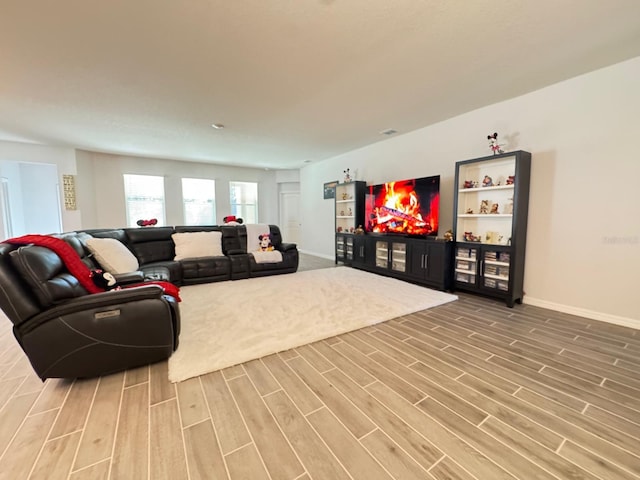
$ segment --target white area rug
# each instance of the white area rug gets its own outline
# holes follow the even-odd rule
[[[457,296],[347,267],[339,267],[273,276],[182,287],[180,293],[183,300],[180,305],[182,325],[179,348],[169,359],[169,381],[175,382],[330,337],[455,300]]]

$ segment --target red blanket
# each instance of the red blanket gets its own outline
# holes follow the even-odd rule
[[[89,268],[82,260],[76,251],[64,240],[46,235],[38,235],[32,234],[5,240],[6,243],[21,245],[25,245],[32,244],[48,248],[53,251],[61,258],[67,269],[89,293],[98,293],[106,291],[95,284],[91,277],[92,272]],[[179,288],[169,282],[154,281],[131,285],[126,288],[154,284],[158,285],[163,289],[165,293],[174,297],[177,301],[181,300],[179,296]]]

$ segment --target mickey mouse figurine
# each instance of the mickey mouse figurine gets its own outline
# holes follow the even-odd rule
[[[489,141],[489,146],[494,155],[504,153],[502,149],[503,144],[499,144],[497,139],[499,134],[495,131],[492,135],[488,135],[487,138]]]

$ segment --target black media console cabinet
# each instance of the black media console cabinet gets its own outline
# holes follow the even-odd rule
[[[391,235],[355,235],[342,233],[335,236],[338,244],[344,244],[344,254],[340,260],[352,267],[423,285],[442,290],[450,290],[452,286],[453,256],[453,242],[448,242],[427,238],[406,237]]]

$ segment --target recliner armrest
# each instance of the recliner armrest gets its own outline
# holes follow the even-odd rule
[[[145,274],[141,271],[136,271],[122,274],[114,274],[114,278],[115,278],[118,285],[127,285],[131,284],[140,283],[145,280]]]
[[[166,301],[163,297],[164,293],[163,289],[158,285],[144,285],[146,286],[135,287],[109,291],[101,293],[87,295],[71,299],[62,304],[53,307],[25,322],[24,326],[21,332],[25,334],[53,318],[59,317],[75,313],[98,308],[126,308],[126,304],[143,300],[152,299],[157,299]]]
[[[280,250],[284,252],[285,251],[297,250],[297,244],[293,243],[282,243],[280,246]]]

